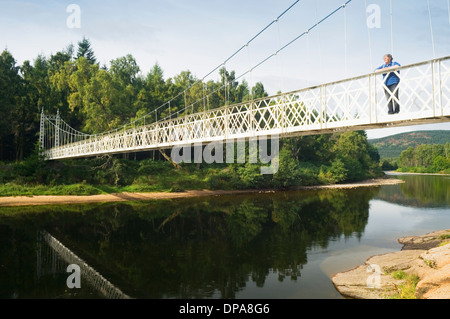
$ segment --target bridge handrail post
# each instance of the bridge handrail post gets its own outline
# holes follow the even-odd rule
[[[376,75],[374,75],[374,95],[373,93],[374,99],[374,105],[375,119],[375,123],[378,123],[378,111],[379,107],[378,107],[377,90],[377,82]]]
[[[55,147],[59,147],[60,140],[60,118],[59,109],[58,109],[55,122]]]
[[[344,121],[350,121],[351,119],[351,114],[350,105],[351,105],[350,101],[350,97],[349,86],[346,87],[348,88],[344,88],[344,100],[346,105],[345,106],[345,112]]]
[[[227,140],[229,135],[229,127],[230,119],[229,119],[231,115],[230,108],[231,107],[226,107],[224,111],[225,111],[225,126],[224,139]]]
[[[249,129],[250,135],[254,136],[255,132],[254,125],[255,120],[254,107],[254,100],[252,99],[248,102],[250,103],[249,106],[250,106],[249,111]]]
[[[437,116],[436,115],[436,89],[435,80],[436,82],[435,75],[435,62],[433,59],[431,62],[431,73],[432,91],[432,101],[433,117]]]
[[[444,62],[441,60],[439,61],[438,62],[438,72],[439,90],[439,99],[440,111],[440,115],[443,116],[444,114],[443,94],[442,81],[442,75],[441,64]]]
[[[188,126],[189,128],[188,121],[187,109],[185,110],[184,119],[184,126],[183,124],[184,128],[185,136],[185,140],[189,140],[189,131]]]
[[[132,138],[133,144],[133,148],[136,149],[136,145],[138,144],[136,144],[137,134],[135,124],[134,122],[133,124],[133,129]]]
[[[369,123],[372,123],[372,114],[373,110],[372,105],[372,75],[369,75],[368,80],[368,86],[369,90],[368,94],[369,106]]]
[[[157,149],[159,138],[159,126],[158,122],[156,122],[154,128],[154,138],[155,146]]]
[[[207,120],[206,112],[204,109],[201,113],[201,135],[204,139],[206,136],[207,138],[206,133],[205,125],[207,122],[206,118]]]
[[[39,140],[40,146],[39,144],[39,149],[41,154],[43,153],[45,149],[45,144],[44,146],[45,140],[45,116],[43,107],[41,112],[40,119],[40,127]]]
[[[284,133],[287,126],[286,123],[286,98],[285,100],[286,95],[284,93],[281,98],[282,98],[281,117],[281,133]]]
[[[327,127],[327,116],[326,111],[327,113],[326,106],[326,87],[325,85],[321,85],[320,88],[320,106],[321,110],[320,123],[320,128],[322,129]]]

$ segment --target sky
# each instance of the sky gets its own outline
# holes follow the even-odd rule
[[[124,0],[0,0],[0,47],[9,50],[20,66],[25,60],[33,61],[39,55],[50,56],[72,44],[76,47],[83,37],[88,38],[100,64],[108,66],[111,60],[130,54],[134,57],[144,77],[157,62],[162,67],[166,80],[188,69],[200,80],[227,60],[225,67],[239,77],[300,35],[346,2],[348,0],[167,0]],[[347,5],[264,63],[238,80],[245,80],[252,86],[258,81],[262,82],[270,95],[304,88],[316,84],[324,83],[369,73],[382,64],[384,54],[392,53],[395,61],[405,65],[450,55],[450,0],[352,0]],[[369,139],[421,129],[450,129],[450,123],[372,130],[367,131]],[[218,70],[205,79],[220,80]],[[229,60],[228,59],[247,43],[245,47]]]

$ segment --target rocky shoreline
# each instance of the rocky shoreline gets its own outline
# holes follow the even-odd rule
[[[401,251],[370,257],[365,263],[351,270],[333,275],[332,281],[336,288],[344,297],[354,299],[379,299],[402,298],[399,288],[405,283],[405,278],[400,279],[392,274],[401,272],[409,276],[416,276],[417,281],[413,298],[420,299],[450,299],[450,229],[442,230],[420,236],[410,236],[399,238],[398,242],[403,245]]]

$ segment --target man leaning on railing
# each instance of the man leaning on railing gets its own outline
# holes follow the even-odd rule
[[[385,63],[381,66],[376,69],[375,72],[378,70],[387,71],[387,73],[384,73],[383,76],[385,87],[385,92],[386,98],[388,102],[388,114],[395,114],[400,112],[399,97],[399,90],[398,86],[400,82],[399,73],[394,70],[401,66],[399,63],[393,61],[393,58],[391,54],[387,54],[383,57]]]

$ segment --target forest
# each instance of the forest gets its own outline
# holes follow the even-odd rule
[[[450,174],[450,141],[445,144],[422,144],[415,147],[409,147],[402,152],[398,160],[398,171],[404,172],[425,173],[433,173]]]
[[[239,83],[235,80],[235,71],[229,72],[224,68],[219,70],[220,80],[203,83],[189,71],[183,71],[172,78],[165,79],[162,69],[156,62],[147,75],[143,75],[136,61],[131,54],[112,60],[109,66],[100,66],[88,39],[83,38],[75,51],[73,44],[47,58],[42,55],[37,56],[33,62],[25,61],[18,67],[14,58],[6,49],[2,53],[0,59],[0,109],[2,116],[0,120],[0,160],[22,160],[34,150],[32,146],[37,140],[40,112],[44,109],[47,114],[56,114],[58,109],[62,118],[71,126],[83,132],[98,133],[119,127],[145,115],[150,114],[149,121],[165,118],[171,113],[175,113],[208,95],[208,105],[197,103],[194,108],[190,108],[185,112],[197,112],[206,107],[214,108],[268,95],[261,83],[257,83],[251,89],[245,80]],[[171,104],[165,103],[171,99]]]
[[[103,185],[102,192],[109,187],[127,187],[139,185],[137,189],[175,190],[193,186],[208,188],[282,188],[304,185],[339,183],[381,176],[378,150],[368,142],[364,131],[289,138],[280,140],[279,169],[274,175],[264,176],[260,174],[258,164],[236,164],[198,165],[184,164],[181,171],[174,168],[164,158],[141,154],[137,160],[136,156],[118,156],[79,160],[53,161],[43,161],[39,156],[38,148],[39,120],[42,109],[48,114],[54,114],[58,111],[66,123],[80,131],[93,134],[113,129],[148,115],[151,122],[179,112],[196,112],[268,96],[263,84],[259,82],[252,87],[244,80],[240,82],[236,80],[234,71],[228,71],[224,67],[219,70],[220,79],[204,82],[196,78],[188,69],[171,78],[165,78],[163,70],[157,63],[144,75],[131,54],[111,60],[108,66],[99,64],[89,40],[84,37],[76,46],[72,44],[50,56],[39,55],[32,61],[25,61],[19,66],[11,53],[5,49],[0,56],[0,176],[0,184],[9,185],[0,191],[2,195],[13,188],[28,185],[44,185],[48,188],[63,185],[85,185],[77,188],[86,189],[87,185]],[[193,103],[200,100],[205,102]]]

